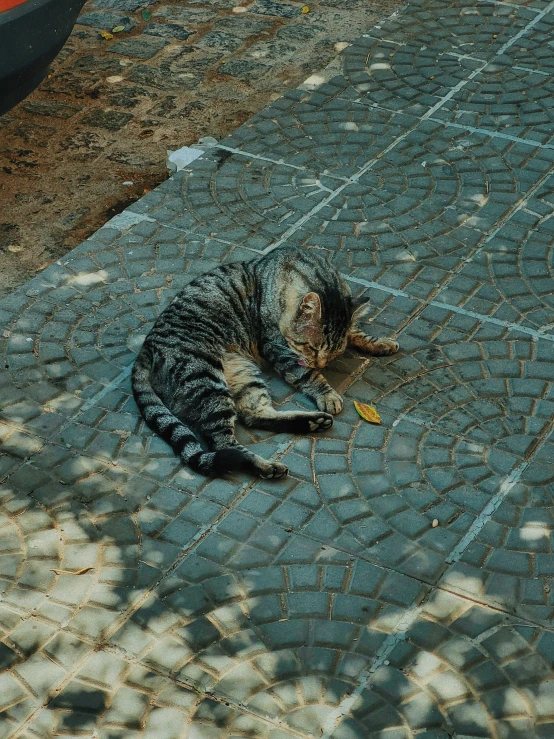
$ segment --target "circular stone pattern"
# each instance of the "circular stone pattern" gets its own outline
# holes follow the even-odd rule
[[[389,635],[400,615],[391,607],[392,589],[409,584],[360,562],[349,573],[347,564],[274,567],[233,574],[193,555],[186,559],[178,572],[193,577],[208,566],[213,574],[179,586],[175,577],[163,600],[153,599],[135,614],[133,627],[116,635],[114,642],[136,652],[133,668],[121,682],[103,689],[120,695],[119,701],[106,696],[107,711],[99,707],[96,726],[105,726],[118,720],[125,725],[146,724],[152,705],[173,705],[187,717],[191,733],[209,737],[253,736],[264,739],[322,736],[344,739],[380,739],[385,731],[403,739],[413,739],[424,734],[442,739],[455,735],[483,737],[523,736],[538,739],[547,736],[551,725],[552,671],[549,655],[550,635],[511,621],[498,612],[438,591],[394,640]],[[134,711],[121,715],[121,698],[146,690],[150,700],[133,700]],[[70,699],[62,693],[57,702],[62,705]],[[387,658],[376,657],[387,644]]]
[[[460,562],[446,575],[446,583],[461,592],[483,599],[532,619],[553,626],[554,617],[554,467],[539,460],[552,460],[553,446],[551,442],[543,448],[536,459],[514,480],[503,501],[464,553]]]
[[[238,155],[225,150],[219,150],[196,161],[193,170],[185,173],[183,184],[184,207],[195,222],[209,229],[212,236],[248,246],[255,249],[264,249],[282,235],[307,213],[329,196],[339,184],[336,179],[306,170]]]
[[[342,59],[344,76],[367,101],[382,108],[420,116],[433,106],[471,72],[482,65],[481,61],[445,52],[444,43],[428,46],[419,41],[394,42],[367,36],[358,39],[343,52]],[[372,116],[377,111],[371,108]]]
[[[431,581],[435,580],[444,568],[444,558],[460,540],[501,482],[502,462],[510,468],[518,459],[505,453],[497,454],[480,444],[406,420],[395,421],[394,416],[379,406],[383,422],[380,428],[356,421],[351,439],[346,442],[323,440],[316,441],[314,463],[317,474],[317,487],[326,511],[308,512],[302,528],[312,536],[330,544],[336,539],[342,548],[384,565]],[[307,498],[307,492],[302,487],[291,493],[288,500],[300,505],[301,495]],[[298,475],[299,464],[295,461],[291,466],[293,474]],[[440,525],[432,526],[435,518]],[[311,485],[307,478],[303,486]]]
[[[438,110],[435,117],[465,126],[496,131],[535,142],[547,143],[552,137],[554,118],[554,85],[550,75],[518,69],[511,69],[504,64],[491,63],[479,74],[471,80]]]
[[[405,133],[412,120],[389,111],[360,105],[340,96],[352,94],[348,88],[336,87],[334,99],[321,103],[320,94],[289,104],[286,110],[276,109],[271,105],[225,139],[225,145],[252,154],[268,157],[289,166],[302,167],[310,171],[339,178],[348,177],[354,174],[369,161],[380,154],[394,139]],[[339,187],[340,181],[331,186]]]
[[[53,455],[59,459],[62,450],[35,449],[36,465],[22,462],[11,470],[9,477],[3,481],[0,512],[0,541],[1,601],[8,607],[28,619],[45,619],[47,623],[71,628],[79,619],[84,605],[90,601],[92,592],[99,582],[108,583],[110,569],[107,565],[101,530],[93,521],[89,511],[60,480],[65,470],[53,477],[41,468],[41,464],[48,465],[53,462]],[[9,645],[29,657],[26,631],[17,629],[4,637]],[[37,633],[37,640],[43,637],[46,642],[55,632],[55,628],[45,629],[44,624]]]
[[[501,230],[485,252],[481,254],[474,264],[467,267],[468,277],[478,280],[483,285],[474,295],[478,301],[485,301],[487,311],[495,312],[503,306],[508,306],[519,315],[519,322],[542,332],[551,333],[554,322],[554,294],[552,288],[554,281],[554,252],[552,236],[548,229],[551,220],[547,219],[544,226],[539,223],[533,228],[517,229],[514,234],[510,229]]]
[[[461,56],[472,56],[477,60],[492,59],[506,42],[536,17],[536,13],[526,9],[517,9],[512,6],[482,2],[476,5],[469,0],[440,2],[433,0],[409,6],[406,11],[386,20],[371,29],[369,36],[385,41],[431,49],[430,58],[440,53],[454,53]],[[352,49],[345,49],[345,55],[359,55],[358,48],[365,42],[359,39]]]
[[[154,225],[151,233],[146,238],[131,231],[112,243],[91,245],[90,257],[72,256],[51,276],[48,269],[37,281],[42,281],[41,289],[30,288],[27,293],[27,302],[6,328],[3,346],[3,362],[16,387],[24,390],[44,381],[70,392],[92,394],[127,371],[153,322],[182,286],[196,275],[197,260],[203,258],[202,267],[208,270],[228,259],[234,250],[229,245],[186,235]]]
[[[443,266],[444,257],[466,258],[509,208],[519,200],[518,187],[513,172],[515,154],[503,141],[502,151],[487,137],[473,134],[469,140],[465,131],[444,128],[438,123],[425,121],[381,157],[353,183],[343,189],[327,204],[320,209],[304,227],[313,231],[323,222],[331,235],[339,233],[352,235],[347,247],[366,253],[372,238],[377,241],[379,262],[398,261],[437,262],[437,266]],[[525,163],[518,158],[519,166],[532,166],[532,149]],[[376,253],[371,249],[371,259]]]
[[[548,73],[551,77],[554,72],[554,61],[550,45],[554,31],[554,19],[551,13],[546,13],[519,39],[505,52],[511,66],[517,66]]]

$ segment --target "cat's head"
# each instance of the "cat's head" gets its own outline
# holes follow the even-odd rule
[[[299,365],[321,369],[346,350],[347,344],[348,330],[369,312],[369,302],[355,304],[350,296],[342,296],[341,305],[323,306],[320,296],[315,292],[309,292],[302,298],[292,319],[283,332],[284,337],[290,348],[299,356]]]

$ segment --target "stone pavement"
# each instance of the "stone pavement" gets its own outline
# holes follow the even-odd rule
[[[554,3],[532,0],[528,5],[474,0],[416,1],[344,50],[342,75],[322,74],[319,88],[289,91],[190,166],[138,202],[2,303],[1,556],[0,736],[43,739],[80,736],[101,739],[307,739],[552,739],[554,735],[554,517],[554,318],[552,237],[554,232],[554,84],[551,80]],[[275,483],[242,477],[210,481],[192,474],[142,425],[130,395],[129,370],[135,353],[154,318],[187,279],[222,262],[250,257],[285,242],[330,250],[354,290],[373,300],[372,332],[399,335],[403,352],[384,360],[347,355],[327,373],[348,400],[331,431],[313,438],[241,432],[247,442],[289,464],[290,477]],[[352,399],[374,403],[384,419],[381,426],[366,425],[353,411]],[[276,379],[273,393],[280,404],[304,404]]]
[[[221,140],[273,100],[337,58],[338,50],[399,7],[398,0],[309,0],[309,13],[302,13],[303,0],[87,0],[71,35],[47,77],[31,96],[0,119],[0,299],[62,257],[126,207],[167,178],[166,153],[209,136]]]

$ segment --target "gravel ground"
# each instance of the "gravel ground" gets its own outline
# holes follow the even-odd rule
[[[145,0],[92,0],[85,4],[77,25],[49,75],[36,92],[0,120],[0,295],[6,294],[70,250],[107,221],[167,177],[166,151],[196,142],[203,136],[222,138],[286,90],[292,88],[334,59],[341,44],[353,39],[398,6],[397,0],[378,2],[363,0],[312,0],[308,13],[302,13],[303,3],[235,0],[174,0],[168,3]]]

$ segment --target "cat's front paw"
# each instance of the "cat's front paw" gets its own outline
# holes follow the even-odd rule
[[[355,344],[364,351],[374,356],[387,356],[398,352],[399,348],[398,342],[390,338],[384,338],[362,337],[364,338]]]
[[[339,414],[343,408],[343,401],[341,395],[333,390],[330,391],[320,396],[317,400],[317,405],[318,409],[334,415]]]

